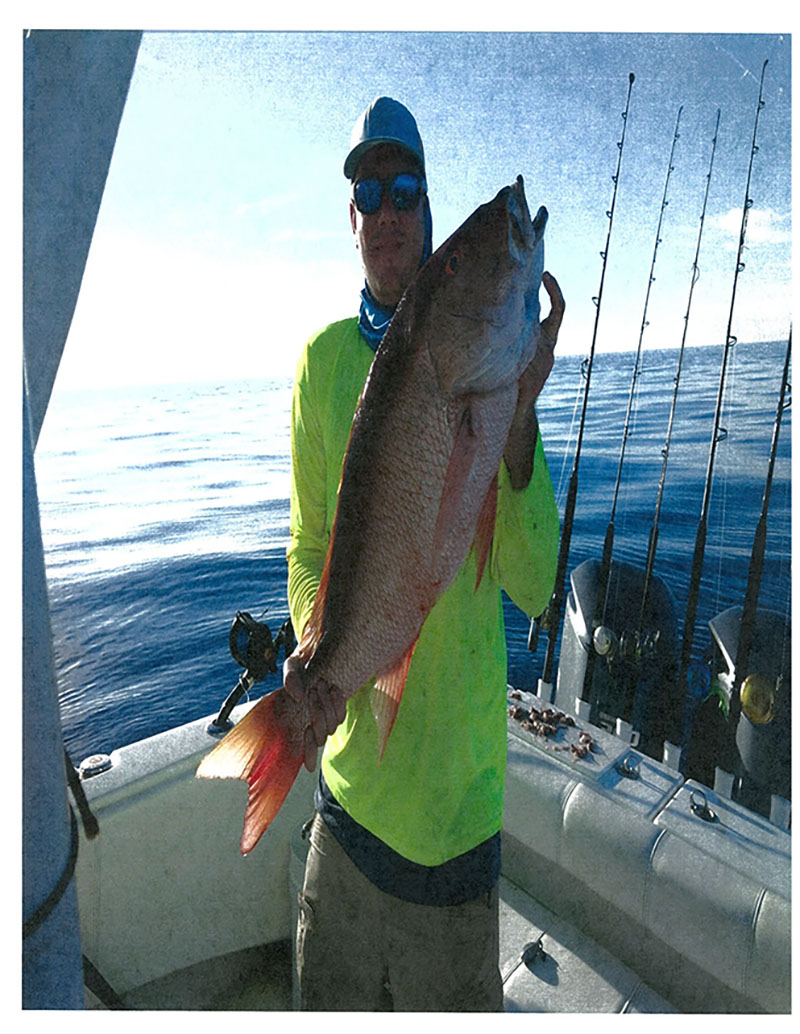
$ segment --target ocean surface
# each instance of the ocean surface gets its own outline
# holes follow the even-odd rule
[[[197,718],[215,714],[242,672],[227,649],[229,630],[237,610],[265,619],[274,635],[287,616],[285,550],[288,543],[291,381],[286,379],[55,393],[35,453],[65,745],[75,764],[91,753],[108,751]],[[755,529],[761,510],[787,344],[739,344],[730,350],[722,425],[727,434],[717,447],[693,656],[701,658],[709,643],[708,620],[726,608],[742,604]],[[707,468],[722,354],[722,346],[686,349],[660,517],[656,573],[672,587],[682,625]],[[646,350],[637,381],[616,511],[614,559],[644,566],[678,361],[678,349]],[[599,558],[611,510],[634,363],[631,353],[597,354],[592,372],[568,572],[585,559]],[[561,514],[573,464],[582,392],[581,356],[560,356],[538,404],[539,420]],[[791,495],[790,473],[791,409],[784,410],[772,486],[760,606],[790,617]],[[544,660],[545,635],[534,654],[527,649],[529,619],[505,599],[510,682],[534,689]],[[253,687],[254,697],[280,685],[280,672]]]

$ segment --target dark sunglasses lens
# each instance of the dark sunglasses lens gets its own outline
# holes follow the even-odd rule
[[[388,185],[391,200],[394,207],[397,211],[413,211],[417,206],[421,197],[422,187],[419,177],[412,174],[400,174]],[[357,208],[362,214],[375,214],[380,208],[383,197],[384,184],[380,180],[372,178],[359,181],[354,187],[354,201]]]
[[[355,184],[354,191],[354,199],[357,209],[363,214],[374,214],[380,208],[382,197],[382,186],[379,180],[375,179],[366,179]]]
[[[400,211],[410,211],[415,209],[419,203],[421,188],[420,180],[416,176],[409,174],[399,174],[391,184],[391,196],[394,207]]]

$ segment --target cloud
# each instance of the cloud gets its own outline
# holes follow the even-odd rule
[[[769,244],[778,245],[791,243],[791,213],[781,214],[772,209],[753,209],[748,212],[746,239],[747,244]],[[737,241],[741,225],[742,213],[740,208],[730,210],[723,214],[716,216],[712,221],[714,226]]]
[[[351,233],[345,230],[311,231],[305,230],[286,229],[275,232],[270,238],[272,244],[299,243],[316,243],[326,240],[340,240],[345,239],[349,241],[351,237]]]
[[[309,336],[324,325],[356,311],[360,277],[356,260],[320,259],[302,263],[252,250],[231,251],[153,239],[128,232],[95,234],[59,377],[62,385],[72,387],[124,383],[160,383],[248,376],[292,375],[299,352]]]
[[[265,216],[285,208],[295,206],[299,203],[301,196],[297,191],[280,194],[276,194],[254,201],[241,203],[234,208],[234,217],[241,218],[252,216]]]

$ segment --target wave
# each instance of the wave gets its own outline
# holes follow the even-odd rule
[[[65,742],[75,760],[97,751],[107,751],[217,710],[241,673],[228,652],[228,631],[236,611],[264,612],[274,634],[287,617],[285,548],[288,540],[290,381],[128,389],[110,398],[85,392],[53,401],[37,450],[37,469]],[[707,620],[729,606],[741,605],[764,486],[785,346],[779,342],[752,352],[736,347],[740,357],[725,406],[726,440],[718,447],[696,637],[698,654],[708,647]],[[702,497],[717,388],[719,353],[708,348],[687,350],[661,510],[656,573],[671,585],[682,618]],[[586,559],[599,558],[610,514],[630,385],[632,353],[597,356],[587,414],[569,571]],[[649,353],[640,377],[615,520],[615,559],[643,566],[656,499],[677,349]],[[791,558],[791,411],[785,411],[773,484],[760,606],[790,616]],[[580,357],[559,357],[537,407],[550,469],[562,508],[573,456],[582,382]],[[533,655],[527,650],[528,619],[504,598],[510,680],[532,688],[541,672],[544,641]],[[280,684],[279,673],[256,687],[258,694]]]

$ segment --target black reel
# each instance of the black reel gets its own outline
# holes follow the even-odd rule
[[[253,619],[249,613],[240,611],[236,615],[229,632],[229,646],[232,657],[241,667],[245,668],[254,681],[261,681],[270,673],[276,672],[277,667],[276,663],[278,652],[268,625]]]
[[[229,717],[233,708],[240,699],[255,683],[263,680],[269,674],[277,672],[277,660],[280,648],[284,647],[286,657],[293,652],[296,642],[290,618],[284,622],[274,639],[268,625],[253,618],[249,612],[238,611],[229,632],[229,649],[234,660],[245,669],[233,690],[223,704],[218,716],[208,727],[208,733],[217,734],[227,731],[232,725]]]

